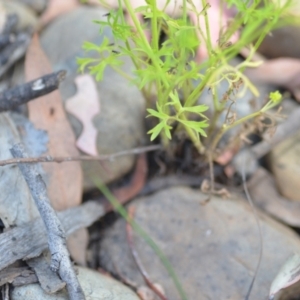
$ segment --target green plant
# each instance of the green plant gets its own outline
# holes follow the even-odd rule
[[[231,101],[241,84],[250,89],[254,95],[258,94],[257,90],[243,73],[245,67],[255,67],[260,64],[252,61],[253,56],[264,37],[274,28],[287,21],[286,14],[293,0],[286,0],[282,5],[280,0],[247,0],[226,0],[227,5],[236,7],[237,13],[225,32],[220,34],[218,47],[213,48],[210,33],[209,23],[207,12],[210,8],[206,1],[202,0],[203,9],[197,12],[192,0],[183,0],[182,14],[181,18],[173,18],[157,8],[156,0],[146,0],[145,5],[134,10],[129,0],[119,0],[119,10],[111,10],[107,17],[107,21],[96,21],[101,27],[110,26],[115,40],[111,41],[106,36],[100,46],[87,42],[83,45],[85,50],[99,52],[99,58],[79,58],[78,62],[82,71],[87,67],[91,74],[95,75],[97,80],[101,80],[106,67],[110,66],[136,84],[147,100],[149,116],[157,118],[157,125],[149,131],[152,140],[161,135],[163,143],[167,145],[175,130],[184,129],[199,153],[207,153],[215,150],[220,139],[224,133],[233,127],[243,122],[264,114],[270,108],[279,103],[279,98],[271,95],[268,103],[260,110],[241,119],[226,121],[220,129],[216,126],[221,112],[228,110],[228,116],[232,105],[228,106],[228,101]],[[197,64],[192,58],[200,42],[196,34],[197,29],[202,36],[209,56],[207,61]],[[207,105],[196,103],[206,86],[210,89],[212,95],[213,113],[209,119],[205,114],[208,109]],[[121,56],[130,56],[136,68],[132,78],[121,70]],[[250,47],[250,54],[242,63],[234,67],[227,63],[245,47]],[[138,21],[136,13],[142,13],[151,23],[152,42],[148,41],[144,31],[146,27]],[[226,80],[230,86],[222,99],[218,99],[217,87],[221,80]],[[194,26],[189,22],[188,13],[191,9],[198,17],[198,25]],[[122,6],[124,6],[135,26],[134,30],[126,23]],[[239,40],[235,44],[228,43],[229,39],[237,30],[241,30]],[[160,44],[158,39],[162,30],[167,36],[167,40]],[[151,102],[151,94],[154,90],[156,94],[156,102],[154,108]],[[204,18],[205,28],[199,28],[199,18]],[[206,39],[202,31],[208,32]],[[195,86],[194,81],[200,82]]]

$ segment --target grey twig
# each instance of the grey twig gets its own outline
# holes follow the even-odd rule
[[[41,218],[39,218],[25,224],[20,227],[15,227],[1,234],[0,235],[0,253],[6,253],[0,256],[0,270],[2,270],[18,260],[27,260],[39,256],[43,251],[47,249],[47,237],[45,227]],[[93,224],[96,220],[105,215],[106,212],[103,205],[102,205],[96,201],[89,201],[79,206],[74,207],[64,211],[58,212],[58,216],[65,230],[67,236],[81,228],[85,228]]]
[[[58,157],[47,156],[35,157],[31,157],[17,158],[4,160],[0,160],[0,166],[4,166],[9,164],[24,163],[50,162],[54,162],[58,163],[76,161],[95,161],[114,160],[115,158],[127,155],[139,154],[143,153],[162,149],[161,145],[149,145],[151,146],[140,147],[122,151],[112,154],[108,155],[92,156],[80,156]]]
[[[64,282],[60,279],[58,274],[51,271],[50,267],[49,269],[49,264],[44,254],[41,255],[41,256],[30,259],[26,261],[29,266],[33,269],[37,277],[42,289],[48,294],[53,294],[64,288],[66,286],[65,282]],[[50,252],[48,251],[47,250],[46,254]]]
[[[59,71],[54,73],[48,74],[39,78],[29,82],[22,85],[17,86],[4,92],[0,94],[0,112],[9,110],[15,107],[28,102],[34,99],[52,92],[58,88],[62,80],[64,80],[66,72],[64,71]]]
[[[4,34],[9,34],[13,31],[17,25],[18,21],[19,21],[18,18],[17,14],[9,14],[7,17],[4,28],[3,29],[1,33],[1,34],[6,35]]]
[[[81,300],[85,299],[83,291],[79,283],[75,272],[72,265],[66,245],[66,240],[65,233],[55,211],[52,207],[49,200],[45,184],[41,176],[37,171],[35,165],[25,164],[19,164],[20,171],[25,179],[41,216],[44,222],[48,236],[48,244],[51,255],[51,262],[50,266],[53,271],[58,272],[62,280],[66,283],[68,292],[71,300]],[[14,157],[28,157],[23,145],[19,143],[13,146],[10,150]]]
[[[28,33],[20,33],[16,35],[14,42],[11,43],[6,46],[0,53],[0,77],[18,60],[24,55],[26,51],[31,39],[31,35]]]

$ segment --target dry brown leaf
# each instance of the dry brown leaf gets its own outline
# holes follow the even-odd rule
[[[136,196],[142,189],[144,187],[147,175],[148,170],[147,163],[146,154],[140,154],[139,158],[137,160],[136,167],[129,186],[120,188],[114,191],[113,192],[114,195],[119,201],[122,204]]]
[[[48,2],[48,6],[46,10],[42,15],[40,18],[40,24],[42,27],[46,25],[54,19],[59,16],[70,11],[79,6],[79,2],[76,0],[49,0]]]
[[[59,91],[54,91],[28,104],[29,118],[36,128],[44,130],[48,132],[49,140],[47,155],[58,156],[74,156],[79,154],[75,146],[75,137],[71,127],[66,117],[63,107]],[[49,197],[53,206],[57,210],[63,210],[76,205],[80,204],[82,193],[82,171],[79,162],[64,163],[66,164],[46,163],[42,166],[49,177],[46,178]],[[51,66],[45,54],[40,46],[38,36],[35,34],[26,54],[25,68],[26,78],[29,81],[52,72]]]
[[[36,127],[47,131],[49,137],[48,150],[47,155],[58,156],[74,156],[79,154],[75,144],[75,136],[65,114],[62,103],[59,91],[55,91],[28,104],[29,117]],[[81,204],[83,185],[82,174],[82,170],[79,162],[64,163],[66,164],[46,163],[42,164],[47,176],[46,180],[48,193],[50,199],[53,207],[57,210],[62,210]],[[41,48],[38,37],[35,34],[26,54],[25,67],[26,79],[29,81],[52,72],[50,62]],[[72,245],[80,244],[82,240],[86,240],[87,230],[83,229],[68,238],[69,249],[73,258],[77,259],[79,256],[79,263],[85,263],[86,251],[86,247],[74,248]]]
[[[92,77],[88,74],[84,74],[76,77],[75,81],[77,88],[77,92],[75,96],[67,100],[66,105],[66,109],[69,113],[74,115],[83,125],[83,129],[81,134],[77,140],[76,144],[79,149],[84,152],[93,156],[97,156],[98,154],[96,143],[97,139],[97,131],[93,124],[92,120],[100,111],[100,107],[96,85]]]
[[[112,191],[113,195],[117,198],[118,202],[123,205],[137,195],[143,188],[144,187],[147,176],[148,169],[146,156],[145,154],[141,154],[137,160],[136,166],[129,185],[124,187],[122,187]],[[112,205],[104,198],[101,198],[100,201],[102,201],[106,211],[107,212],[111,211],[113,209]]]

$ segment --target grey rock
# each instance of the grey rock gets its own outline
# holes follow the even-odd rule
[[[99,299],[122,300],[139,300],[135,293],[127,287],[113,279],[103,275],[98,272],[80,267],[78,270],[78,278],[87,299]],[[65,300],[69,299],[67,292],[64,290],[52,295],[46,294],[42,289],[39,284],[31,284],[12,289],[11,300],[34,300],[38,299],[49,300]]]
[[[277,187],[282,196],[289,200],[300,201],[299,188],[300,164],[299,156],[300,146],[300,133],[299,128],[296,133],[291,136],[287,137],[291,131],[287,132],[284,140],[274,147],[272,149],[268,156],[269,166],[275,178],[276,184]],[[284,116],[289,116],[300,106],[295,102],[290,99],[286,99],[282,104],[282,109],[281,114]],[[279,123],[283,123],[286,122],[286,118],[278,118],[276,121]],[[296,129],[298,128],[294,126]]]
[[[124,150],[133,148],[143,143],[145,134],[144,127],[145,104],[142,95],[138,89],[117,73],[112,68],[107,68],[102,81],[97,83],[101,112],[92,120],[98,132],[97,143],[97,147],[99,154],[109,154]],[[105,28],[101,36],[99,32],[100,27],[92,21],[97,20],[104,20],[107,11],[101,8],[89,7],[81,7],[73,11],[58,18],[48,26],[41,36],[41,43],[52,64],[54,71],[62,69],[67,70],[67,77],[61,86],[61,93],[64,103],[76,93],[76,87],[74,83],[74,79],[78,74],[78,66],[76,62],[76,57],[95,56],[97,59],[97,54],[92,52],[87,54],[82,50],[82,46],[85,41],[93,42],[100,44],[105,36],[113,41],[111,29]],[[105,162],[105,168],[99,163],[91,162],[85,162],[82,164],[84,172],[85,184],[85,189],[89,189],[95,186],[94,181],[99,178],[106,183],[120,177],[129,171],[132,167],[134,163],[134,156],[125,156],[119,158],[112,162]],[[82,125],[75,117],[68,115],[69,119],[77,137],[78,137],[82,130]],[[131,74],[134,68],[130,60],[124,57],[124,62],[123,69],[126,73]]]
[[[269,157],[269,164],[275,178],[276,184],[282,196],[286,197],[288,199],[296,201],[300,201],[299,188],[300,164],[299,154],[300,150],[300,130],[296,134],[288,138],[283,141],[278,145],[271,150]]]
[[[287,57],[300,58],[300,45],[299,41],[300,35],[300,30],[299,26],[286,26],[284,27],[275,29],[269,34],[265,37],[259,48],[259,52],[265,56],[269,58]]]
[[[226,299],[237,300],[244,299],[252,279],[258,261],[260,245],[258,229],[251,209],[245,200],[234,198],[226,200],[214,196],[206,205],[200,205],[208,196],[198,191],[183,187],[174,187],[134,201],[135,211],[134,218],[138,225],[146,231],[168,258],[187,294],[187,299]],[[299,237],[288,228],[262,214],[259,214],[263,237],[263,255],[258,274],[250,298],[254,300],[267,298],[271,283],[282,265],[291,254],[300,250],[300,244]],[[113,273],[117,264],[119,274],[139,284],[143,284],[143,280],[132,258],[126,238],[125,225],[124,220],[119,220],[105,234],[101,243],[99,256],[101,264]],[[166,292],[168,299],[176,300],[180,298],[171,279],[159,259],[140,236],[134,235],[134,244],[144,267],[152,281],[160,284]]]
[[[1,0],[0,4],[4,6],[5,11],[9,14],[16,14],[18,17],[18,22],[16,30],[18,31],[23,30],[28,28],[35,29],[37,28],[38,19],[33,10],[31,10],[28,6],[24,4],[20,1],[10,0],[9,1]]]
[[[22,3],[25,4],[37,13],[39,14],[43,12],[46,8],[48,4],[49,1],[47,0],[17,0]]]

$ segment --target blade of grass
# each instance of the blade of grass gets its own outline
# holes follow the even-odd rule
[[[182,300],[188,300],[187,296],[174,270],[171,264],[167,258],[158,246],[150,236],[134,221],[129,217],[127,212],[125,209],[117,200],[107,187],[101,182],[94,180],[95,184],[103,194],[108,200],[114,208],[132,227],[145,241],[153,250],[159,258],[169,274],[173,281]]]

